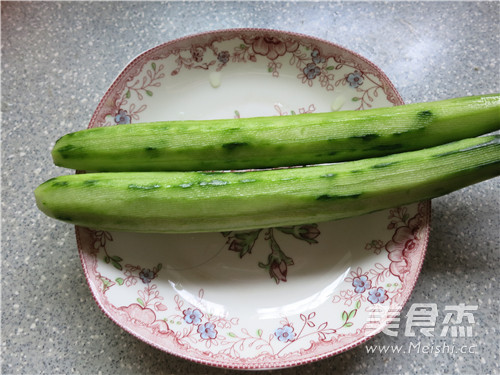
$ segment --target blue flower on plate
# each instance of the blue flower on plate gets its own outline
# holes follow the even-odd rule
[[[355,292],[358,293],[363,293],[363,292],[371,287],[371,281],[364,275],[354,278],[352,285],[355,287]]]
[[[275,330],[275,335],[281,342],[285,342],[292,341],[295,337],[294,328],[288,325],[284,325],[284,326],[279,328]]]
[[[377,288],[374,288],[368,291],[369,297],[368,295],[368,299],[372,304],[381,303],[385,302],[388,298],[387,294],[386,296],[386,291],[381,287]]]
[[[311,80],[313,79],[321,73],[321,69],[314,63],[308,63],[306,67],[303,70],[303,72],[307,78]]]
[[[198,326],[198,333],[200,333],[201,338],[205,340],[213,339],[217,337],[217,332],[213,323],[209,322],[206,323]]]
[[[151,282],[154,278],[155,277],[155,273],[152,270],[148,269],[142,269],[140,273],[139,272],[139,276],[143,283],[147,284]]]
[[[363,84],[363,78],[362,74],[358,71],[356,71],[354,72],[349,74],[346,78],[347,81],[351,87],[356,88]]]
[[[193,309],[189,308],[189,309],[183,311],[185,323],[197,325],[201,323],[201,319],[203,315],[201,311],[197,309]]]
[[[218,61],[222,63],[222,64],[226,64],[230,59],[230,53],[227,51],[221,51],[217,56]]]
[[[321,57],[319,50],[315,49],[314,49],[312,53],[311,52],[312,60],[315,64],[319,64],[325,62],[325,58]]]
[[[131,118],[128,114],[126,110],[120,109],[118,113],[115,117],[115,123],[118,124],[130,124],[131,122]]]

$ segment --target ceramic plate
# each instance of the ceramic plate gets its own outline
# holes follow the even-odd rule
[[[161,350],[199,363],[228,368],[282,368],[315,361],[350,349],[380,332],[405,304],[414,286],[424,257],[429,229],[430,205],[428,201],[346,220],[237,232],[174,235],[119,233],[76,227],[79,251],[88,283],[98,304],[111,320],[140,339]],[[145,52],[130,62],[107,91],[92,118],[89,127],[112,126],[133,122],[265,116],[291,116],[303,113],[364,109],[402,104],[402,100],[389,80],[378,68],[361,56],[332,43],[302,35],[268,30],[238,29],[205,33],[165,43]]]

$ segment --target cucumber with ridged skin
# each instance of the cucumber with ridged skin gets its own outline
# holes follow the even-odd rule
[[[166,233],[224,231],[312,223],[344,218],[440,196],[461,188],[500,175],[500,136],[494,135],[468,139],[420,150],[380,157],[327,165],[239,172],[117,172],[78,174],[54,178],[40,185],[35,192],[37,206],[47,215],[72,224],[107,230],[141,232],[162,232]]]
[[[197,121],[175,121],[121,125],[89,129],[65,135],[57,141],[52,151],[54,163],[58,166],[87,171],[217,170],[263,168],[339,162],[415,150],[489,133],[500,129],[500,94],[457,98],[440,101],[358,111],[303,114],[295,116],[283,116]]]

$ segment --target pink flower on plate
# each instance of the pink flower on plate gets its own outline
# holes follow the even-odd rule
[[[381,240],[372,240],[372,241],[366,244],[365,246],[365,250],[373,251],[376,255],[380,254],[382,249],[384,248],[384,242]]]
[[[156,319],[156,315],[153,310],[141,306],[138,304],[134,303],[126,307],[121,307],[120,309],[128,314],[129,317],[134,320],[142,323],[146,325],[153,323]]]
[[[402,281],[403,281],[405,274],[409,272],[411,267],[410,254],[417,248],[419,243],[418,232],[420,221],[419,215],[418,215],[408,221],[408,225],[399,227],[395,232],[391,240],[386,244],[385,248],[389,254],[388,257],[391,262],[389,268],[391,273],[396,276]]]
[[[193,46],[190,50],[191,55],[194,61],[199,62],[200,62],[203,60],[204,50],[202,47],[197,46]]]
[[[287,280],[287,272],[288,270],[287,263],[283,260],[280,261],[276,260],[272,262],[270,269],[270,273],[271,277],[278,281],[278,280],[281,281],[286,282]]]
[[[142,307],[138,304],[134,303],[128,306],[123,306],[118,309],[127,314],[128,316],[134,323],[150,327],[156,331],[160,333],[168,333],[170,329],[167,323],[163,320],[157,320],[156,315],[152,309]]]
[[[274,60],[288,52],[293,52],[297,50],[299,46],[298,41],[284,41],[278,38],[271,36],[261,36],[245,40],[245,44],[246,43],[251,45],[253,50],[256,54],[265,56],[270,59]]]

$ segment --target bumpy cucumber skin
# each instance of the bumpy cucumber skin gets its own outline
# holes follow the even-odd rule
[[[78,174],[58,177],[41,184],[35,192],[38,207],[49,216],[72,224],[107,230],[141,232],[181,233],[237,230],[318,222],[345,218],[436,197],[475,183],[500,175],[500,136],[487,136],[463,140],[431,148],[388,156],[328,165],[259,171],[207,173],[201,172],[131,172]]]
[[[54,162],[57,166],[90,171],[149,171],[164,170],[177,171],[263,168],[337,162],[385,155],[420,149],[489,133],[500,129],[500,94],[449,99],[441,101],[359,111],[348,111],[299,115],[201,121],[177,121],[122,125],[90,129],[65,135],[56,142],[52,152]]]

